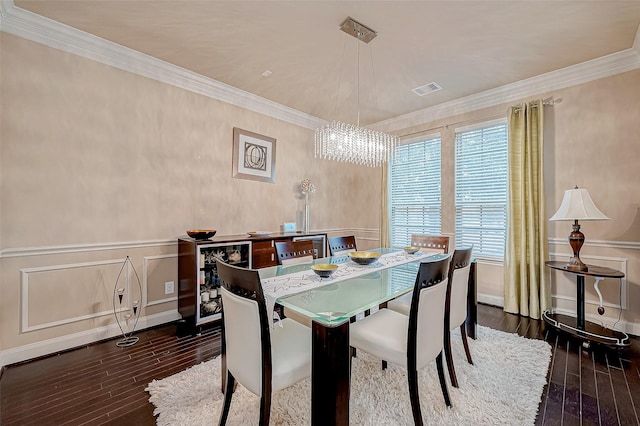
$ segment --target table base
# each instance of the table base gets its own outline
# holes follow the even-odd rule
[[[626,333],[606,328],[592,322],[584,321],[584,326],[579,326],[577,317],[553,313],[546,311],[543,314],[544,321],[557,329],[565,332],[573,336],[587,341],[609,346],[618,347],[628,347],[631,343],[629,337]]]
[[[313,321],[312,326],[312,351],[311,410],[311,425],[333,426],[349,425],[350,372],[349,320],[336,327],[326,327]]]

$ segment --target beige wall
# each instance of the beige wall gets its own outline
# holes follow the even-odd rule
[[[313,131],[29,41],[1,32],[0,208],[1,279],[0,296],[0,346],[5,360],[14,361],[25,353],[36,354],[40,346],[63,348],[68,342],[93,341],[113,331],[112,291],[122,260],[129,254],[144,286],[143,325],[165,322],[177,317],[176,294],[164,295],[164,281],[177,281],[176,238],[192,228],[215,228],[220,235],[239,234],[253,229],[277,230],[284,221],[300,221],[304,204],[298,190],[299,183],[308,176],[318,190],[311,197],[311,230],[356,233],[363,246],[378,246],[380,170],[313,159]],[[276,184],[233,179],[231,166],[233,126],[276,138]]]
[[[545,179],[547,212],[549,218],[559,206],[565,190],[577,185],[588,189],[596,204],[613,220],[598,222],[585,222],[581,225],[587,241],[580,254],[584,262],[623,270],[627,275],[622,288],[624,309],[618,327],[640,335],[640,217],[640,186],[637,181],[640,174],[640,142],[638,129],[640,117],[640,69],[550,93],[542,93],[529,99],[553,97],[561,102],[545,108]],[[454,140],[456,128],[494,119],[505,118],[511,102],[489,108],[432,122],[424,123],[402,130],[402,134],[424,133],[429,134],[440,133],[442,139],[443,233],[454,234]],[[587,302],[586,312],[589,320],[610,325],[617,321],[619,312],[620,288],[616,280],[605,280],[600,286],[604,294],[607,310],[604,317],[597,316],[597,296],[593,288],[593,280],[588,279],[586,292]],[[480,300],[502,306],[503,289],[503,265],[480,260],[478,272]],[[561,312],[575,312],[575,276],[558,272],[551,275],[554,307]],[[552,260],[567,260],[571,252],[567,240],[571,227],[569,222],[549,222],[550,253]]]
[[[0,322],[0,364],[113,335],[113,314],[109,312],[115,278],[122,260],[129,254],[141,279],[143,311],[141,327],[169,321],[177,317],[175,294],[164,295],[164,281],[177,281],[175,237],[194,227],[214,227],[221,234],[238,234],[250,229],[278,229],[281,222],[299,219],[304,205],[296,186],[308,176],[319,190],[312,197],[312,230],[357,234],[360,248],[378,246],[380,170],[313,159],[313,131],[0,32]],[[582,252],[584,261],[622,269],[627,273],[621,325],[640,335],[639,187],[636,183],[640,152],[637,129],[640,112],[640,71],[634,71],[551,93],[541,93],[539,97],[563,98],[562,103],[546,108],[546,161],[547,209],[550,216],[559,204],[564,190],[576,184],[588,188],[597,203],[612,221],[583,223],[587,242]],[[277,138],[276,184],[231,179],[232,127],[237,127]],[[507,116],[505,104],[405,129],[401,133],[441,132],[443,144],[443,233],[454,234],[453,138],[456,127]],[[479,299],[499,305],[502,301],[502,264],[481,261],[479,268]],[[554,306],[565,311],[575,310],[575,282],[562,274],[553,274]],[[565,258],[570,251],[566,240],[570,224],[563,222],[549,225],[552,258]],[[617,319],[618,287],[614,281],[602,284],[608,309],[604,321],[611,324]],[[586,313],[598,321],[594,304],[589,303]],[[588,286],[587,299],[594,302],[592,286]]]

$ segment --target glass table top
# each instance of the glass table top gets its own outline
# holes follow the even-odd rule
[[[308,317],[317,322],[329,327],[340,325],[357,314],[406,293],[410,292],[413,288],[420,263],[442,259],[442,254],[426,258],[413,261],[333,283],[330,278],[322,280],[327,283],[320,287],[277,298],[277,303]],[[262,278],[284,275],[311,269],[312,263],[308,263],[286,267],[280,266],[261,269],[260,274]],[[316,259],[313,263],[336,263],[351,262],[347,256]],[[375,251],[383,254],[397,252],[397,249],[376,249],[368,251]]]

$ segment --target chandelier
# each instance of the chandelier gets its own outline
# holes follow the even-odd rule
[[[360,96],[359,61],[359,43],[358,46],[358,67],[357,80],[358,110],[357,125],[334,121],[315,130],[315,157],[373,167],[377,167],[392,160],[398,140],[397,136],[365,128],[360,126],[359,100]],[[374,31],[349,17],[340,26],[341,30],[367,44],[378,34]]]

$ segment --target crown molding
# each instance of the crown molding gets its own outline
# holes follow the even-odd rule
[[[369,126],[376,130],[388,132],[395,132],[425,123],[505,103],[518,101],[526,98],[585,83],[640,68],[640,25],[631,48],[585,62],[485,91],[379,122]]]
[[[17,7],[12,0],[0,0],[0,30],[47,46],[99,62],[116,68],[143,76],[274,118],[309,129],[314,129],[323,125],[325,121],[318,118],[209,78],[153,57]]]
[[[315,129],[324,125],[326,121],[206,77],[164,61],[95,36],[17,7],[12,0],[0,0],[0,30],[38,43],[184,89],[305,128]],[[380,131],[395,132],[428,122],[542,94],[640,68],[640,26],[632,47],[619,52],[465,97],[375,123],[367,127]]]

